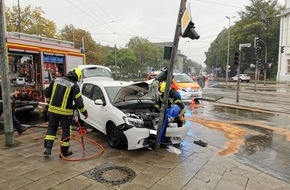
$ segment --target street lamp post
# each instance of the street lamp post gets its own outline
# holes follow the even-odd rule
[[[239,102],[239,94],[240,78],[240,65],[241,59],[242,47],[246,47],[247,48],[251,47],[251,43],[246,43],[242,44],[239,44],[239,56],[238,61],[237,76],[237,83],[236,98],[236,102]]]
[[[231,18],[235,18],[235,16],[231,17],[227,16],[224,16],[229,20],[228,35],[228,45],[227,54],[227,58],[226,73],[226,86],[227,88],[228,77],[228,73],[229,59],[229,55],[230,41],[230,22]]]

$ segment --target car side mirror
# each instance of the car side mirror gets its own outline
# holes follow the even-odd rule
[[[94,102],[95,105],[100,105],[105,106],[106,104],[106,102],[101,99],[96,99]]]

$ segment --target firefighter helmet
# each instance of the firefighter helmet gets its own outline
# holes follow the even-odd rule
[[[71,70],[77,75],[77,81],[79,82],[82,76],[82,72],[80,68],[75,68]]]

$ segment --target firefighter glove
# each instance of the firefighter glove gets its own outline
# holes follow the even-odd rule
[[[86,111],[82,112],[82,113],[86,120],[88,118],[88,114],[87,111]]]

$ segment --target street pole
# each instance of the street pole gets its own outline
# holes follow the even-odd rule
[[[255,80],[254,87],[254,91],[256,91],[256,89],[257,83],[256,85],[257,81],[257,77],[258,73],[257,74],[258,70],[259,58],[257,54],[256,59],[255,72]]]
[[[180,4],[180,8],[177,20],[176,28],[175,33],[174,40],[171,52],[170,62],[168,66],[166,83],[163,100],[162,103],[160,112],[156,138],[155,149],[161,148],[160,147],[160,143],[158,142],[158,138],[160,134],[161,127],[164,119],[165,111],[167,108],[167,104],[169,96],[169,91],[172,79],[173,70],[176,54],[177,48],[178,50],[178,46],[181,30],[181,19],[183,14],[185,10],[187,0],[181,0]]]
[[[266,44],[264,40],[260,39],[260,41],[262,41],[264,45],[265,49],[265,57],[264,62],[265,60],[264,69],[264,86],[266,86],[266,68],[265,67],[267,63],[267,48]]]
[[[241,56],[241,45],[239,48],[239,61],[237,71],[237,83],[236,98],[236,102],[239,102],[239,87],[240,83],[239,85],[240,81],[240,70]]]
[[[85,53],[85,40],[83,36],[82,39],[82,50],[83,52],[81,53]]]
[[[116,45],[115,43],[114,50],[114,56],[115,60],[114,58],[115,64],[115,79],[117,79],[117,51],[116,53],[117,50]]]
[[[227,87],[228,77],[228,73],[229,59],[230,45],[230,20],[231,18],[235,18],[235,16],[231,17],[227,16],[225,17],[229,20],[228,35],[228,45],[227,54],[227,58],[226,73],[226,89]]]
[[[237,72],[237,85],[236,98],[236,102],[239,102],[239,93],[240,77],[240,67],[241,59],[242,47],[247,47],[247,48],[251,47],[251,43],[245,43],[243,44],[239,44],[239,58]]]
[[[4,124],[5,140],[6,146],[13,146],[14,144],[14,131],[12,119],[11,99],[10,98],[10,83],[9,79],[7,55],[6,36],[6,32],[5,11],[5,5],[4,0],[0,0],[0,71],[1,76],[2,94],[2,98],[3,110],[6,110],[3,112]]]
[[[20,8],[20,4],[19,0],[18,1],[18,31],[21,32],[22,32],[21,23],[21,21],[20,10],[21,12]]]

